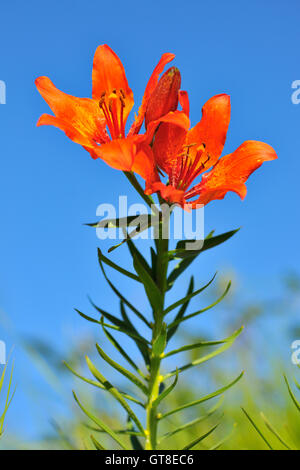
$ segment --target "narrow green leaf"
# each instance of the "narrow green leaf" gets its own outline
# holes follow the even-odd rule
[[[106,390],[104,386],[100,383],[90,379],[86,378],[73,369],[66,361],[63,361],[63,363],[73,375],[80,379],[86,383],[87,383],[103,390]]]
[[[256,431],[260,436],[269,448],[270,450],[274,450],[273,449],[271,445],[266,438],[262,432],[259,428],[255,423],[248,413],[246,411],[244,408],[241,408],[243,412]]]
[[[174,268],[171,272],[167,279],[167,290],[170,290],[173,286],[178,277],[185,271],[194,260],[197,256],[194,257],[186,258],[180,261]]]
[[[152,271],[151,268],[145,258],[142,254],[137,248],[136,246],[130,238],[128,241],[128,247],[131,255],[133,259],[137,259],[147,273],[151,276]]]
[[[102,429],[108,434],[120,445],[122,449],[127,450],[129,450],[119,438],[117,434],[99,418],[97,418],[91,414],[88,410],[86,410],[80,402],[76,395],[74,391],[73,390],[73,395],[75,400],[83,412],[98,426]]]
[[[0,417],[0,438],[3,433],[4,423],[5,417],[15,394],[16,388],[14,390],[11,395],[12,378],[13,378],[14,363],[13,362],[10,374],[8,386],[6,394],[6,398],[4,407],[4,411],[3,411],[1,416]],[[0,392],[2,388],[7,367],[7,365],[5,365],[0,381]]]
[[[205,290],[214,280],[216,276],[216,273],[212,278],[206,285],[199,289],[195,291],[174,303],[166,309],[164,311],[164,315],[166,315],[171,311],[181,305],[185,303],[189,300],[191,299]]]
[[[120,299],[126,305],[135,313],[137,317],[141,320],[150,328],[150,324],[149,323],[143,315],[126,299],[118,290],[108,278],[104,269],[103,264],[100,258],[99,257],[99,261],[100,267],[105,278],[109,285],[113,291]]]
[[[196,256],[201,252],[205,251],[221,244],[225,242],[240,230],[240,228],[215,236],[211,236],[205,239],[203,245],[200,250],[186,250],[184,247],[188,241],[186,240],[179,241],[177,244],[176,250],[169,252],[169,256],[174,257],[190,257]],[[196,240],[192,240],[192,242],[194,241]]]
[[[105,318],[109,319],[113,322],[111,323],[115,323],[120,326],[116,326],[105,323],[102,324],[106,327],[125,334],[131,337],[134,341],[142,344],[146,349],[150,343],[139,335],[136,329],[126,327],[126,324],[112,315],[106,312],[93,304],[93,305]],[[88,316],[77,309],[74,310],[83,318],[91,322],[101,325],[101,321]]]
[[[92,323],[99,324],[101,323],[98,320],[91,317],[85,314],[77,309],[74,309],[82,318]]]
[[[196,446],[196,445],[210,435],[219,425],[219,423],[215,425],[209,430],[209,431],[197,438],[184,447],[182,450],[189,450]]]
[[[74,370],[67,362],[63,361],[63,364],[69,369],[72,374],[86,383],[87,383],[100,389],[106,391],[106,389],[99,381],[95,381],[84,377]],[[145,408],[145,404],[137,399],[126,393],[122,391],[120,391],[121,394],[124,398],[133,402],[144,408]]]
[[[111,393],[126,411],[138,428],[144,435],[144,430],[140,422],[126,401],[118,390],[100,373],[88,357],[86,357],[86,361],[88,366],[94,377],[102,383],[109,393]]]
[[[222,346],[211,353],[204,356],[185,365],[178,368],[178,373],[181,373],[191,368],[199,365],[204,363],[213,358],[221,354],[231,347],[232,343],[233,344],[234,340],[231,341],[226,343]],[[176,370],[174,370],[164,376],[164,380],[171,377],[176,374]]]
[[[296,398],[293,392],[292,391],[287,378],[284,374],[284,379],[286,383],[288,390],[290,396],[298,411],[300,412],[300,404]]]
[[[169,325],[168,328],[170,328],[170,329],[187,320],[205,312],[212,308],[222,301],[229,291],[231,286],[231,282],[229,282],[224,292],[220,297],[220,298],[207,307],[204,308],[193,313],[183,317],[182,319],[176,320]]]
[[[123,367],[113,360],[102,350],[98,344],[96,344],[96,347],[99,354],[102,358],[104,360],[116,370],[121,373],[121,374],[127,378],[138,387],[147,395],[148,391],[147,387],[143,383],[143,382],[132,373]]]
[[[164,323],[163,323],[161,332],[156,338],[153,344],[152,351],[153,356],[156,357],[161,357],[166,345],[167,331],[167,325]]]
[[[220,400],[204,415],[189,422],[179,427],[178,427],[174,430],[163,435],[159,442],[160,443],[164,440],[173,436],[178,433],[191,427],[205,420],[209,417],[213,415],[222,404],[224,400],[223,399],[223,395]]]
[[[142,372],[139,368],[126,352],[119,343],[107,330],[104,326],[103,320],[101,323],[103,331],[108,339],[114,346],[118,351],[131,366],[144,378],[145,378],[144,374]]]
[[[226,386],[225,386],[218,390],[199,399],[183,405],[162,415],[160,418],[161,419],[165,418],[176,413],[188,408],[192,407],[207,401],[213,398],[222,394],[237,383],[242,377],[245,373],[243,371],[236,379]]]
[[[92,306],[105,318],[115,325],[121,328],[125,328],[126,330],[126,326],[123,321],[119,319],[113,315],[105,311],[93,303],[91,299],[89,299],[91,303]],[[89,316],[85,314],[77,309],[74,310],[83,318],[91,322],[95,323],[100,324],[100,321]]]
[[[0,392],[1,392],[3,385],[6,372],[7,368],[7,364],[5,364],[5,365],[2,372],[0,380]]]
[[[127,237],[119,243],[111,247],[110,247],[108,251],[109,253],[118,248],[124,244],[131,240],[137,235],[138,235],[146,230],[151,227],[151,222],[149,222],[144,224],[143,224],[139,227],[137,229],[133,230],[129,233],[127,233]]]
[[[233,433],[233,431],[231,431],[227,436],[219,441],[207,450],[211,451],[216,450],[217,450],[226,442],[232,437]]]
[[[178,380],[178,373],[177,371],[174,382],[168,387],[164,389],[164,390],[154,401],[152,406],[155,408],[160,404],[163,399],[164,399],[170,394],[177,384]]]
[[[289,450],[293,450],[291,448],[284,440],[275,429],[272,424],[268,421],[264,414],[261,411],[261,416],[270,432],[278,439],[281,444]]]
[[[151,276],[154,281],[156,281],[157,267],[157,255],[153,247],[150,248],[151,254]]]
[[[242,327],[232,335],[229,337],[222,340],[214,341],[203,341],[195,343],[190,345],[186,345],[179,348],[166,353],[164,353],[162,357],[165,358],[173,355],[176,354],[190,350],[197,349],[204,347],[214,346],[217,345],[226,343],[231,342],[240,334],[243,329],[243,327]]]
[[[300,384],[294,377],[294,382],[296,386],[298,389],[299,391],[300,389]]]
[[[168,327],[167,336],[167,342],[169,342],[172,337],[176,332],[180,323],[180,321],[183,317],[188,307],[190,300],[189,295],[193,292],[194,288],[194,279],[192,275],[186,296],[188,299],[181,307],[175,317],[173,324],[175,326],[170,326]]]
[[[214,231],[210,232],[206,238],[205,238],[203,247],[199,250],[195,252],[191,250],[185,251],[184,249],[182,252],[183,245],[186,241],[179,242],[177,245],[177,249],[179,249],[181,253],[187,253],[187,257],[184,258],[178,263],[170,274],[167,281],[168,289],[170,289],[179,276],[184,272],[197,257],[201,253],[204,251],[220,244],[227,240],[236,233],[240,229],[231,231],[219,236],[213,237]],[[173,251],[168,253],[172,260],[178,257],[178,252],[176,256],[176,250]]]
[[[205,238],[206,240],[212,238],[215,232],[215,230],[213,230],[210,232],[209,233]]]
[[[129,225],[132,227],[141,225],[141,221],[144,223],[151,220],[151,215],[145,214],[138,216],[136,215],[119,218],[113,219],[104,219],[94,223],[88,223],[83,225],[85,225],[94,228],[117,228],[128,227]]]
[[[111,260],[104,255],[103,254],[99,248],[98,249],[98,257],[101,258],[102,262],[111,267],[122,274],[130,278],[139,282],[140,282],[140,279],[135,274],[130,272],[123,268],[119,266]]]
[[[100,451],[101,450],[106,450],[96,439],[92,434],[90,437],[96,449],[96,450]]]
[[[120,430],[115,430],[113,431],[117,434],[129,435],[127,436],[133,435],[141,437],[143,437],[142,433],[140,432],[131,431],[131,429],[118,429]],[[94,427],[87,424],[85,424],[85,427],[92,431],[100,433],[104,433],[104,431],[100,429]]]
[[[163,297],[161,292],[157,285],[153,280],[151,276],[148,272],[143,266],[140,262],[138,258],[134,254],[134,267],[140,279],[144,286],[145,291],[154,312],[161,312],[163,309]]]
[[[133,450],[144,450],[143,447],[140,442],[136,435],[131,434],[130,437],[130,441],[133,448]]]
[[[243,329],[243,327],[242,327],[238,330],[231,336],[224,341],[222,346],[216,349],[212,352],[206,355],[187,364],[178,368],[178,373],[181,373],[191,368],[199,365],[206,362],[211,359],[221,354],[231,347],[234,342],[238,336],[239,336]],[[164,375],[164,379],[171,377],[176,374],[177,369],[172,371],[165,376]]]
[[[143,448],[137,436],[137,433],[131,432],[133,433],[129,434],[130,438],[130,440],[133,450],[143,450]],[[129,416],[128,419],[128,423],[130,427],[131,430],[134,431],[134,426]]]
[[[129,325],[130,329],[136,337],[140,338],[144,341],[136,341],[136,345],[141,353],[145,362],[146,366],[150,366],[150,349],[148,345],[150,345],[150,343],[140,336],[138,332],[130,320],[126,312],[125,307],[122,301],[120,301],[120,307],[121,315],[125,323]]]

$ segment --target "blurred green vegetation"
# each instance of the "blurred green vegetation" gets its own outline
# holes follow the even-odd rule
[[[11,389],[12,388],[13,372],[13,366],[11,367],[11,371],[8,380],[6,380],[7,374],[8,365],[7,364],[3,366],[3,369],[0,374],[0,407],[1,405],[0,412],[0,438],[2,437],[4,432],[5,427],[5,421],[6,415],[11,404],[14,394]]]
[[[233,291],[214,315],[213,334],[208,328],[200,329],[205,326],[205,318],[201,318],[197,330],[187,327],[181,330],[178,346],[198,341],[225,338],[241,325],[245,327],[244,331],[228,352],[198,367],[190,373],[182,374],[175,391],[168,396],[167,407],[172,409],[223,386],[244,370],[246,376],[223,396],[209,401],[204,406],[198,405],[182,413],[175,414],[163,420],[159,429],[164,448],[178,449],[210,430],[215,429],[194,448],[206,450],[215,449],[231,450],[300,449],[300,369],[290,361],[292,352],[288,345],[300,336],[300,327],[296,314],[300,301],[300,279],[294,274],[290,274],[283,279],[282,289],[277,298],[250,301],[241,294],[242,288],[236,279]],[[77,371],[86,377],[92,378],[85,365],[84,358],[86,354],[93,357],[95,338],[86,337],[73,341],[76,345],[67,358],[62,358],[48,345],[39,340],[31,339],[23,342],[23,346],[40,372],[48,382],[49,386],[59,393],[62,385],[68,403],[63,404],[71,412],[49,417],[52,424],[52,433],[33,442],[26,442],[22,437],[22,421],[16,435],[10,433],[8,416],[5,440],[0,441],[0,448],[79,449],[94,449],[92,435],[107,448],[116,448],[116,444],[89,421],[74,402],[71,391],[72,387],[83,404],[115,430],[124,429],[124,424],[122,411],[105,392],[74,378],[62,363],[64,359]],[[208,353],[202,349],[183,353],[182,363]],[[220,293],[223,289],[228,277],[236,278],[233,272],[221,279],[212,295]],[[179,428],[186,422],[194,423],[183,431]],[[100,333],[95,325],[95,337]],[[3,426],[0,420],[0,435]],[[113,380],[120,380],[116,374]],[[125,441],[131,438],[123,435]]]

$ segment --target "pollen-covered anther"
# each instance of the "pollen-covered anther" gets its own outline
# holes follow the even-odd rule
[[[101,109],[103,105],[105,100],[105,91],[101,96],[100,100],[99,101],[99,106]]]
[[[209,161],[211,157],[209,156],[211,155],[207,155],[207,159],[203,162],[201,163],[203,168],[205,167],[205,166]]]
[[[119,97],[121,104],[121,105],[124,109],[125,105],[125,98],[124,100],[123,96],[120,95]]]
[[[201,144],[197,147],[197,152],[201,152],[203,153],[205,151],[206,147],[207,146],[203,143]]]
[[[184,144],[183,147],[184,148],[189,148],[193,147],[197,145],[197,143],[192,143],[188,144]],[[204,145],[203,143],[202,145]]]

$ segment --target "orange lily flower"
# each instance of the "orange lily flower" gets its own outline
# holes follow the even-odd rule
[[[94,58],[92,77],[92,99],[73,97],[57,89],[48,77],[38,77],[35,82],[39,92],[53,111],[54,115],[43,114],[38,121],[37,125],[52,125],[62,129],[70,139],[84,147],[93,158],[100,158],[113,168],[125,171],[135,171],[149,182],[153,179],[156,171],[152,153],[143,136],[137,135],[141,128],[150,102],[157,85],[159,76],[165,67],[175,56],[169,53],[164,53],[154,70],[146,87],[143,99],[137,116],[126,138],[125,129],[128,116],[134,104],[133,93],[128,84],[123,66],[118,56],[106,45],[102,45],[97,48]],[[168,75],[177,77],[175,85],[172,81],[169,85],[172,97],[176,92],[176,102],[168,100],[168,96],[164,96],[164,104],[159,110],[168,116],[159,115],[150,109],[147,115],[147,123],[149,130],[147,137],[149,142],[162,117],[168,122],[176,121],[177,96],[180,83],[175,70]],[[179,116],[179,126],[183,117]],[[152,108],[156,99],[152,99]]]
[[[220,158],[225,142],[230,119],[230,97],[224,93],[213,97],[207,101],[202,110],[202,119],[195,127],[190,130],[171,123],[161,123],[155,135],[153,146],[153,153],[157,166],[168,175],[169,180],[167,185],[158,179],[147,187],[146,193],[160,192],[162,198],[171,203],[176,203],[189,209],[201,204],[206,204],[212,200],[223,199],[228,191],[234,191],[244,200],[247,190],[245,183],[250,175],[266,161],[273,160],[278,157],[272,147],[265,143],[256,141],[246,141],[232,153]],[[187,92],[179,92],[183,113],[189,116],[189,104]],[[192,182],[202,174],[202,180],[189,190]],[[206,171],[212,167],[210,171]]]

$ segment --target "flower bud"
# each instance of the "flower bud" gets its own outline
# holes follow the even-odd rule
[[[178,105],[178,92],[180,88],[181,82],[181,77],[179,69],[175,67],[172,67],[163,74],[149,100],[145,116],[145,127],[147,128],[148,123],[156,120],[168,113],[168,112],[176,110]]]

